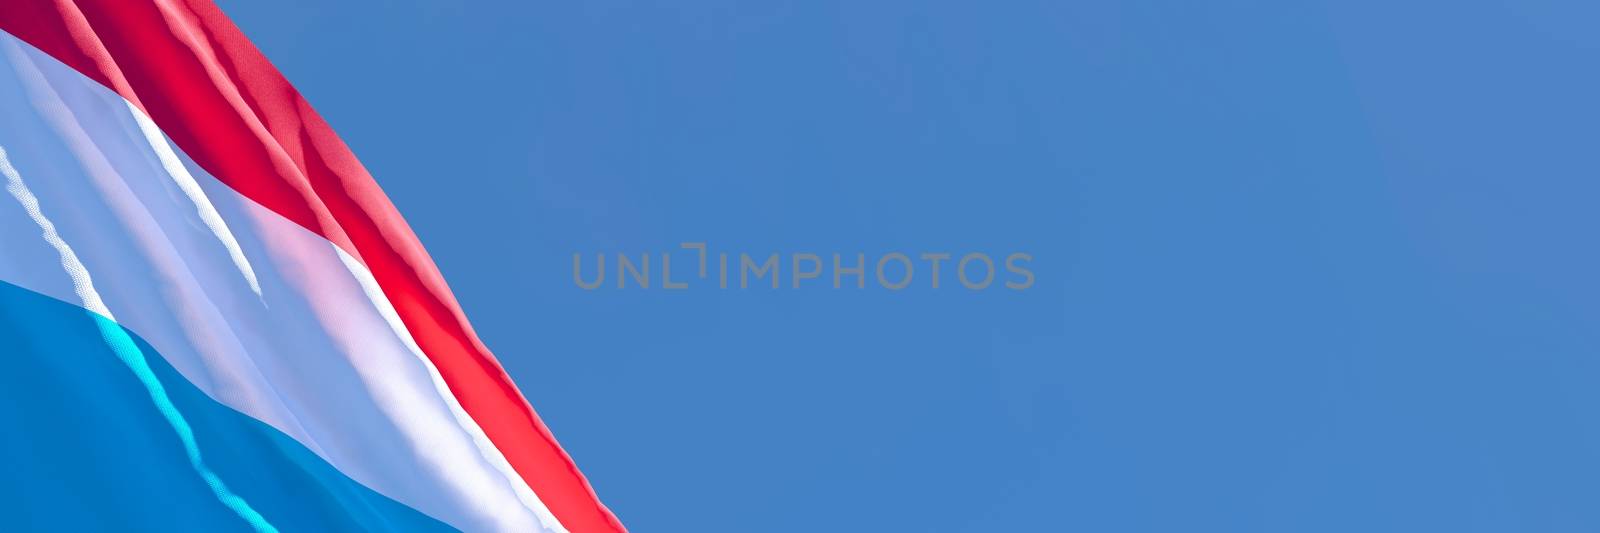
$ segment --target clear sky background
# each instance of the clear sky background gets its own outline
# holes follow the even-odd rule
[[[637,531],[1395,531],[1596,531],[1600,519],[1600,131],[1597,4],[1580,0],[1428,2],[1272,1],[541,1],[489,2],[226,0],[220,3],[343,135],[420,234],[483,337],[619,517]],[[966,291],[947,277],[941,289],[792,290],[582,291],[571,282],[571,253],[667,251],[688,240],[735,252],[1031,252],[1037,284],[1027,291]]]

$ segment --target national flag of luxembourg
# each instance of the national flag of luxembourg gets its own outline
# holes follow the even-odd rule
[[[323,120],[210,0],[0,0],[0,314],[0,530],[281,531],[396,530],[537,531],[618,531],[622,529],[471,328],[432,261],[370,175]]]

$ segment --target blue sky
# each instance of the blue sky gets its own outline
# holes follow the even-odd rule
[[[637,531],[1576,531],[1600,528],[1600,335],[1600,255],[1593,244],[1600,187],[1596,6],[1574,0],[1431,2],[1236,1],[758,2],[338,2],[220,2],[353,147],[422,237],[482,335],[618,515]],[[1030,252],[1037,285],[1023,291],[915,287],[905,290],[580,290],[571,282],[571,254],[664,252],[687,240],[738,253]]]

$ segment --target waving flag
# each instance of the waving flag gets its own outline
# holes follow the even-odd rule
[[[0,5],[0,258],[0,395],[1,448],[9,464],[0,478],[1,529],[319,530],[620,531],[621,527],[473,331],[426,251],[366,170],[304,99],[209,0],[4,0]]]

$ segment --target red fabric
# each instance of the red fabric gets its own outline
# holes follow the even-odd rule
[[[472,329],[436,267],[404,220],[354,155],[307,102],[210,0],[5,0],[0,7],[0,28],[112,89],[143,109],[193,160],[225,184],[262,205],[327,238],[367,265],[413,336],[463,406],[562,524],[573,532],[626,530],[598,499],[591,487]]]

